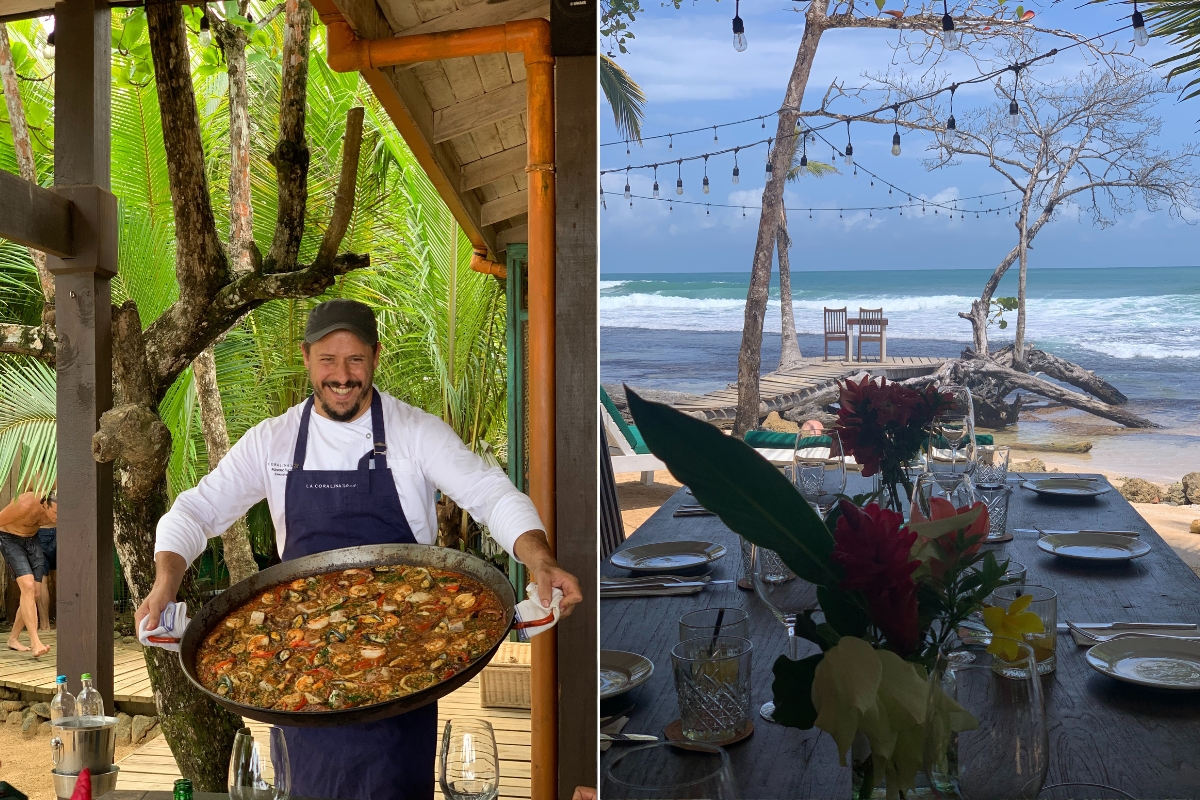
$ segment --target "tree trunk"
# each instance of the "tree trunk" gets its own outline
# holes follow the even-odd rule
[[[198,792],[227,792],[228,768],[234,736],[243,723],[240,718],[227,712],[196,689],[181,671],[177,654],[155,647],[147,647],[144,651],[160,723],[181,774],[192,780]],[[155,483],[147,497],[131,496],[125,489],[130,483],[129,476],[118,468],[114,505],[114,539],[134,604],[140,604],[153,585],[154,568],[152,543],[157,522],[168,506],[164,460],[162,478]],[[192,610],[200,608],[200,598],[190,593],[190,580],[185,582],[180,594]]]
[[[1001,379],[1012,386],[1113,421],[1130,428],[1144,429],[1162,427],[1142,417],[1075,392],[1064,389],[1054,384],[1004,366],[989,359],[976,359],[960,363],[967,376],[980,375]]]
[[[218,19],[214,27],[227,64],[230,125],[230,251],[233,271],[238,275],[253,271],[259,256],[253,237],[253,222],[250,179],[250,128],[246,50],[249,38],[241,28]]]
[[[36,185],[38,181],[35,161],[16,74],[5,23],[0,22],[0,83],[2,83],[14,145],[16,158],[21,178]],[[47,269],[45,253],[30,247],[29,252],[36,268],[43,296],[42,323],[49,328],[54,325],[55,286],[53,277]]]
[[[803,360],[799,345],[795,326],[790,277],[790,267],[789,252],[791,241],[787,231],[787,220],[786,209],[781,209],[781,222],[776,241],[778,255],[781,311],[781,352],[779,370],[794,369],[803,367]]]
[[[199,402],[203,433],[205,439],[210,471],[214,470],[229,450],[230,444],[216,373],[214,349],[210,344],[193,362],[193,374]],[[229,570],[231,583],[237,583],[256,573],[258,568],[249,539],[249,531],[245,516],[236,521],[222,536],[224,560]]]
[[[1018,314],[1013,355],[1013,368],[1021,372],[1027,372],[1025,343],[1026,305],[1027,257],[1028,246],[1027,208],[1027,202],[1022,210],[1020,219],[1019,259],[1018,302]]]
[[[757,427],[760,395],[761,347],[764,321],[769,289],[772,256],[782,208],[784,188],[796,145],[795,124],[824,26],[826,7],[825,2],[811,2],[806,13],[806,23],[778,118],[777,128],[771,153],[772,175],[764,190],[756,245],[745,311],[743,332],[738,361],[738,406],[733,432],[738,437]]]
[[[1064,359],[1031,347],[1026,354],[1026,365],[1030,371],[1041,371],[1053,378],[1075,386],[1084,391],[1111,405],[1122,405],[1128,402],[1128,397],[1093,372]]]

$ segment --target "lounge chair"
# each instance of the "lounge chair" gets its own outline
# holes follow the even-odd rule
[[[665,464],[651,453],[635,426],[627,423],[605,390],[601,386],[600,393],[602,419],[608,442],[613,473],[641,472],[642,483],[652,485],[655,471],[668,469]]]

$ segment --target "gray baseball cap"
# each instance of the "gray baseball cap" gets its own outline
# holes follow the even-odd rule
[[[304,340],[307,344],[313,344],[328,334],[338,330],[346,330],[352,332],[369,345],[373,347],[379,343],[375,315],[370,307],[360,302],[346,299],[334,299],[322,303],[313,308],[308,317]]]

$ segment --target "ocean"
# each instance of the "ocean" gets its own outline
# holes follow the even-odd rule
[[[1046,455],[1044,460],[1164,481],[1175,481],[1186,472],[1200,469],[1200,267],[1030,269],[1027,282],[1027,338],[1038,347],[1095,371],[1130,397],[1130,408],[1165,427],[1154,432],[1130,432],[1080,412],[1058,412],[1023,421],[1003,437],[1013,443],[1092,441],[1094,450],[1085,456]],[[700,394],[734,383],[749,273],[603,274],[600,284],[601,381]],[[883,308],[888,324],[888,355],[956,356],[971,340],[970,324],[957,316],[980,292],[990,270],[942,269],[911,271],[805,271],[792,274],[793,305],[802,354],[822,355],[822,307]],[[763,373],[773,370],[778,363],[780,319],[778,275],[773,275],[763,343]],[[1011,342],[1017,317],[1011,312],[1007,331],[993,325],[988,333],[993,349]],[[995,296],[1016,296],[1015,267],[1003,280]]]

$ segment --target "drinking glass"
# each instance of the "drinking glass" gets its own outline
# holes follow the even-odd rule
[[[1057,618],[1057,595],[1055,591],[1044,586],[1026,584],[1001,587],[992,593],[990,600],[992,605],[1006,609],[1019,597],[1032,594],[1033,598],[1026,610],[1035,614],[1041,619],[1044,631],[1024,634],[1022,638],[1033,650],[1036,659],[1037,673],[1048,674],[1056,670]]]
[[[680,633],[679,642],[704,636],[728,636],[748,639],[748,617],[745,611],[739,608],[726,608],[714,607],[690,612],[681,617],[679,624]]]
[[[492,726],[485,720],[470,718],[454,718],[447,720],[442,737],[439,761],[439,781],[446,800],[496,800],[499,788],[499,764],[497,746]]]
[[[957,509],[973,505],[980,498],[969,475],[962,473],[952,479],[929,472],[919,476],[914,486],[912,500],[912,512],[926,519],[933,519],[933,498],[941,498],[948,501]]]
[[[733,739],[743,734],[750,723],[752,644],[748,639],[734,637],[706,635],[677,643],[671,652],[683,736],[691,741],[715,742]]]
[[[987,507],[989,518],[989,538],[1001,538],[1006,532],[1007,513],[1011,488],[1003,483],[997,484],[993,483],[985,484],[976,483],[975,486],[979,499],[983,501]]]
[[[633,798],[640,800],[737,800],[738,794],[728,755],[721,747],[696,743],[689,744],[686,751],[678,749],[671,742],[659,742],[626,749],[613,760],[605,771],[600,795],[607,800],[622,800]]]
[[[951,481],[973,470],[976,454],[973,424],[969,416],[956,413],[943,413],[934,417],[930,427],[927,454],[928,470],[942,480]]]
[[[976,485],[980,486],[988,484],[1002,484],[1006,483],[1011,451],[1008,446],[986,445],[977,446],[976,458],[977,462],[974,478]]]
[[[235,735],[228,773],[229,795],[234,800],[288,800],[291,783],[290,764],[282,729],[272,726],[269,730],[269,745],[267,754],[262,753],[259,743],[254,738],[250,728],[244,726]]]
[[[823,519],[829,514],[846,485],[846,472],[845,457],[837,430],[831,430],[823,434],[831,440],[828,452],[822,452],[825,448],[811,448],[797,449],[793,451],[792,479],[806,501],[815,508]]]
[[[1032,648],[1024,642],[1007,640],[1017,656],[1006,661],[987,651],[991,638],[968,638],[943,645],[930,675],[923,762],[935,796],[949,800],[1033,800],[1038,797],[1046,777],[1049,749],[1040,678],[1032,667],[1035,658]]]
[[[753,585],[757,596],[786,628],[788,646],[787,655],[792,660],[799,660],[799,640],[795,634],[796,617],[809,609],[816,607],[816,587],[797,577],[783,562],[776,552],[765,548],[753,547],[751,556]],[[763,719],[773,722],[774,702],[769,700],[761,706],[759,712]]]

